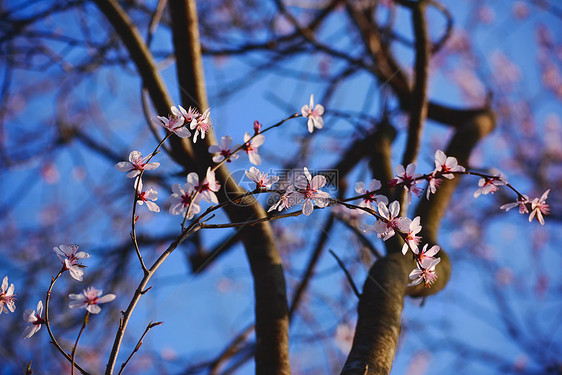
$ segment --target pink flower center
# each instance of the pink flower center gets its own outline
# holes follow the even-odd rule
[[[365,203],[372,202],[376,202],[376,199],[374,198],[375,194],[375,192],[371,192],[367,190],[366,190],[365,194],[369,194],[368,196],[363,199],[363,200]]]
[[[250,151],[255,151],[255,150],[252,146],[250,142],[247,142],[243,147],[244,151],[247,153],[252,152]]]
[[[425,281],[425,287],[429,288],[431,284],[433,284],[437,278],[437,273],[436,275],[434,271],[428,269],[424,269],[426,270],[423,270],[423,277]]]
[[[190,204],[192,200],[191,198],[191,194],[187,194],[182,195],[182,203],[184,207],[188,207]]]
[[[40,325],[45,324],[45,320],[42,318],[37,314],[35,314],[36,319],[37,320],[32,323],[32,324],[36,325]]]
[[[310,184],[307,184],[307,188],[304,190],[303,194],[306,200],[307,199],[313,199],[314,197],[317,193],[317,189],[314,189],[310,187]]]
[[[1,292],[0,293],[0,305],[3,303],[9,303],[16,300],[16,295],[6,295],[5,293]]]
[[[447,168],[446,164],[442,164],[441,167],[441,171],[444,173],[448,172],[452,169],[448,167]]]
[[[399,223],[397,219],[398,218],[394,218],[386,222],[387,226],[387,228],[391,228],[394,229],[398,228]]]

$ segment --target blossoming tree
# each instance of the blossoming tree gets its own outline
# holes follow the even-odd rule
[[[478,211],[499,213],[516,208],[527,217],[526,228],[547,227],[561,159],[556,145],[537,155],[522,151],[513,166],[495,156],[485,159],[480,144],[500,124],[501,130],[526,146],[538,139],[529,125],[532,109],[523,107],[518,113],[508,105],[519,101],[514,86],[518,69],[504,55],[493,55],[494,73],[489,95],[474,88],[480,81],[469,75],[478,72],[478,57],[461,31],[453,29],[455,4],[442,4],[433,0],[358,1],[319,1],[314,7],[275,0],[270,2],[169,0],[144,3],[95,0],[94,2],[57,2],[46,8],[32,2],[22,8],[12,4],[2,11],[9,31],[0,42],[5,47],[2,124],[22,123],[33,111],[36,123],[54,125],[34,138],[49,137],[49,146],[34,154],[37,145],[30,141],[18,149],[26,152],[13,156],[17,142],[7,136],[5,165],[33,167],[40,160],[39,174],[46,185],[69,184],[64,194],[44,194],[42,206],[25,209],[39,215],[33,224],[40,229],[27,237],[13,228],[15,224],[4,227],[6,267],[0,275],[0,324],[16,327],[2,339],[12,369],[27,367],[27,371],[105,373],[171,371],[172,354],[160,351],[149,360],[152,336],[158,348],[174,340],[158,333],[166,309],[158,308],[142,321],[142,312],[167,303],[159,294],[165,267],[174,267],[185,255],[194,274],[203,274],[211,263],[223,267],[233,260],[226,254],[241,244],[250,269],[252,317],[238,334],[225,335],[222,329],[221,349],[201,360],[197,342],[207,336],[200,323],[216,325],[215,314],[200,313],[186,318],[205,298],[194,290],[189,307],[165,323],[178,333],[185,326],[176,347],[188,347],[194,354],[178,361],[186,373],[233,373],[252,358],[255,374],[289,374],[292,371],[342,374],[389,374],[397,356],[401,330],[425,312],[404,313],[405,300],[430,302],[449,286],[455,255],[446,250],[462,242],[438,236],[438,228],[467,223],[460,219]],[[221,103],[257,80],[262,71],[280,72],[286,80],[297,80],[297,94],[288,101],[290,88],[276,81],[267,83],[266,93],[280,103],[276,110],[248,102],[236,116],[221,115]],[[547,27],[539,28],[540,66],[546,90],[557,90],[557,60],[543,51],[557,51]],[[430,79],[447,77],[461,88],[462,109],[435,101]],[[46,66],[48,89],[57,88],[56,111],[35,109],[48,106],[42,89],[16,74]],[[256,69],[243,72],[241,81],[214,76],[221,73],[219,58],[239,58]],[[512,19],[526,19],[531,9],[556,15],[557,9],[515,2]],[[554,344],[538,355],[535,365],[545,371],[557,368]],[[21,353],[22,345],[39,346],[42,340],[54,354],[47,359]],[[493,21],[493,7],[479,7],[473,29]],[[506,286],[510,281],[500,261],[484,263]],[[302,55],[310,58],[304,71],[313,84],[306,87],[299,72]],[[525,133],[518,138],[505,124],[527,122]],[[142,92],[140,104],[110,90]],[[520,327],[505,315],[507,329],[517,340]],[[505,310],[509,307],[496,285],[492,287],[496,302]],[[324,359],[299,349],[321,344]],[[343,94],[366,103],[350,110]],[[221,318],[228,319],[241,307],[234,301]],[[7,322],[24,306],[20,327]],[[71,162],[54,153],[62,145],[71,153]],[[450,130],[446,136],[431,127],[432,122],[444,124]],[[27,91],[44,99],[36,103],[22,101]],[[216,282],[233,294],[227,275]],[[229,77],[244,69],[236,65],[224,69]],[[406,45],[410,55],[405,57],[391,46]],[[23,186],[30,184],[13,169],[14,180]],[[104,86],[95,102],[91,98],[95,85]],[[61,29],[46,31],[53,16]],[[266,55],[265,62],[255,63],[254,51]],[[561,133],[560,127],[550,130],[550,143]],[[527,364],[496,359],[523,370]],[[86,187],[85,193],[71,186],[71,179]],[[10,86],[10,78],[23,85],[19,92]],[[321,269],[328,269],[331,277],[324,284]],[[25,189],[10,188],[10,193],[25,196]],[[83,208],[70,207],[65,202],[85,202]],[[412,362],[413,370],[422,372],[423,363]],[[42,48],[27,48],[38,39]],[[78,89],[86,89],[87,95],[79,97]]]

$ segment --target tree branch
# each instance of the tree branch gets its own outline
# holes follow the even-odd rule
[[[256,328],[257,345],[255,358],[256,374],[290,374],[288,340],[288,312],[285,281],[280,257],[275,244],[272,228],[268,222],[261,222],[253,226],[247,225],[240,228],[240,235],[246,251],[254,281]],[[202,110],[208,107],[203,71],[195,0],[170,0],[169,7],[172,20],[173,40],[177,63],[179,84],[181,88],[182,102],[185,106],[194,106]],[[246,197],[237,205],[230,205],[225,208],[231,222],[240,222],[267,217],[263,207],[252,197]],[[223,203],[230,196],[243,194],[244,190],[236,184],[227,168],[223,164],[215,174],[223,186],[219,198]],[[214,135],[211,131],[205,139],[205,143],[193,145],[199,162],[197,165],[201,172],[209,165],[213,165],[207,149],[210,144],[216,143]],[[177,148],[172,143],[172,149]]]

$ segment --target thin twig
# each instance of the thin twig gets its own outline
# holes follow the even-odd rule
[[[126,366],[133,356],[140,348],[142,344],[144,337],[148,334],[149,330],[156,326],[163,324],[163,322],[156,322],[154,323],[151,321],[146,328],[144,332],[138,341],[135,347],[125,362],[123,362],[120,369],[117,375],[121,375]]]
[[[355,295],[360,299],[361,295],[353,280],[351,276],[345,267],[345,266],[341,260],[335,253],[334,251],[330,249],[329,252],[333,255],[337,262],[344,272],[349,283]]]
[[[69,354],[65,352],[61,345],[59,344],[51,330],[49,315],[49,311],[50,295],[53,287],[56,281],[62,274],[66,269],[63,265],[63,267],[55,277],[52,277],[50,285],[47,292],[45,304],[45,325],[47,329],[49,335],[51,339],[51,342],[64,357],[72,363],[74,368],[75,366],[82,374],[89,375],[89,373],[82,368],[77,364],[75,363]]]
[[[85,315],[83,324],[79,332],[71,353],[71,365],[72,363],[71,370],[71,375],[74,375],[75,356],[78,345],[79,340],[85,328],[88,323],[90,313],[88,310]]]

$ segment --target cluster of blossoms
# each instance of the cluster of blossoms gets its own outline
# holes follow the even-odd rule
[[[378,218],[372,226],[361,226],[363,231],[375,231],[380,239],[385,241],[397,234],[405,241],[401,251],[405,255],[411,249],[417,266],[410,274],[410,286],[419,284],[423,281],[426,287],[430,286],[437,278],[435,268],[441,259],[435,257],[439,250],[439,246],[432,246],[429,250],[426,243],[420,252],[419,247],[421,237],[417,235],[422,231],[421,220],[419,216],[412,220],[406,217],[400,217],[400,205],[397,200],[389,204],[386,197],[375,194],[382,188],[379,180],[372,180],[367,188],[363,182],[356,183],[355,190],[362,199],[359,207],[368,209]],[[425,179],[428,183],[426,196],[428,200],[430,195],[435,193],[443,178],[452,179],[455,174],[466,174],[466,169],[458,164],[457,158],[447,157],[443,151],[437,150],[435,154],[435,168],[430,174],[422,175],[415,173],[416,166],[412,163],[405,167],[400,164],[396,169],[396,177],[387,184],[391,186],[402,186],[407,192],[407,204],[411,202],[412,193],[419,197],[422,191],[417,182]],[[505,204],[499,208],[507,210],[519,206],[519,213],[524,214],[529,213],[528,205],[530,210],[529,222],[535,217],[540,223],[544,224],[543,215],[549,214],[549,207],[546,201],[549,191],[548,189],[541,197],[531,200],[525,195],[520,194],[516,202]],[[473,194],[476,197],[497,191],[499,186],[508,185],[506,178],[502,173],[491,176],[483,176],[478,183],[479,189]]]
[[[440,249],[436,244],[428,249],[429,245],[425,244],[420,252],[419,245],[422,238],[418,235],[422,229],[420,216],[412,219],[400,216],[400,204],[397,200],[389,204],[387,197],[378,194],[382,185],[380,181],[373,179],[368,184],[357,182],[354,189],[361,199],[358,213],[371,212],[377,219],[372,226],[361,227],[364,231],[375,231],[380,239],[385,241],[397,234],[405,241],[401,251],[404,255],[411,249],[417,267],[409,275],[411,281],[408,286],[418,285],[423,282],[427,288],[438,278],[435,269],[440,260],[436,255]],[[388,182],[388,186],[402,186],[407,192],[407,204],[411,203],[412,194],[421,197],[422,189],[417,183],[425,179],[428,183],[426,196],[428,200],[431,194],[435,194],[443,179],[453,179],[455,175],[467,173],[465,168],[459,164],[455,157],[448,156],[438,149],[435,153],[435,169],[427,175],[415,174],[416,166],[412,163],[406,166],[399,165],[396,169],[396,177]],[[313,177],[306,167],[304,172],[296,178],[294,184],[289,184],[279,196],[278,200],[267,211],[282,210],[301,203],[303,215],[311,215],[315,205],[322,208],[337,202],[331,200],[328,193],[320,190],[326,183],[325,176],[318,175]],[[531,206],[530,222],[535,216],[540,223],[544,224],[543,215],[548,214],[550,208],[546,202],[549,191],[546,191],[541,198],[530,199],[524,195],[520,195],[517,202],[506,204],[500,208],[508,210],[518,205],[520,213],[528,213],[527,205]],[[479,188],[473,195],[476,197],[497,191],[499,186],[508,185],[506,177],[499,173],[497,175],[481,177],[478,184]],[[245,175],[256,183],[256,189],[269,189],[278,179],[273,179],[253,168]]]
[[[214,168],[209,167],[205,178],[201,184],[196,173],[192,172],[187,175],[187,181],[182,187],[179,183],[172,186],[172,193],[169,198],[170,206],[169,212],[174,215],[184,214],[187,219],[192,219],[194,215],[201,212],[200,201],[204,200],[213,204],[218,204],[218,200],[215,194],[220,188],[220,183],[215,179]],[[187,138],[191,136],[190,130],[194,131],[193,142],[197,142],[198,135],[202,140],[212,127],[209,118],[210,113],[208,108],[201,115],[193,107],[185,110],[181,105],[171,107],[171,112],[168,117],[158,116],[154,122],[164,127],[168,132],[182,138]],[[212,159],[214,163],[231,162],[239,158],[238,152],[245,152],[251,164],[261,165],[261,157],[259,153],[259,147],[263,145],[265,138],[261,131],[262,125],[256,120],[253,125],[254,135],[247,132],[243,136],[244,144],[233,144],[232,137],[226,135],[221,138],[220,144],[210,146],[208,150],[213,155]],[[141,177],[144,171],[157,169],[159,162],[150,162],[158,150],[154,152],[144,158],[139,151],[132,151],[129,156],[129,160],[120,162],[115,165],[116,169],[122,172],[126,172],[128,178],[135,178],[136,202],[140,205],[146,204],[150,211],[159,212],[160,208],[156,203],[159,194],[153,187],[143,192],[143,184]],[[307,169],[303,178],[294,185],[298,188],[293,188],[287,192],[292,195],[292,199],[303,202],[303,211],[307,216],[313,211],[313,202],[322,207],[328,203],[320,198],[329,198],[328,194],[317,190],[325,185],[325,180],[321,175],[312,179]],[[324,111],[323,105],[318,104],[314,105],[314,99],[312,94],[309,105],[304,105],[301,109],[302,116],[308,119],[308,129],[310,133],[315,128],[321,129],[323,125],[322,115]],[[256,182],[258,189],[269,189],[279,178],[275,176],[268,177],[254,167],[245,173],[252,181]],[[278,203],[275,208],[281,209],[291,205]]]
[[[286,189],[284,193],[280,195],[278,201],[269,208],[268,212],[275,210],[281,211],[282,210],[302,203],[302,213],[307,216],[313,212],[315,205],[322,208],[328,206],[330,203],[330,194],[320,189],[326,185],[326,180],[325,176],[319,175],[313,177],[305,166],[302,174],[298,174],[295,180],[294,184],[289,185]]]
[[[529,213],[527,205],[530,205],[531,209],[530,213],[529,218],[530,223],[535,217],[539,221],[541,225],[544,225],[544,220],[543,215],[548,215],[550,211],[549,205],[545,202],[551,189],[549,189],[539,198],[535,198],[531,201],[527,195],[519,195],[517,202],[508,203],[501,206],[500,209],[504,209],[508,211],[512,208],[519,206],[519,214],[525,214]]]
[[[78,251],[79,246],[74,244],[67,245],[63,244],[53,249],[62,264],[62,269],[59,275],[69,270],[70,277],[78,281],[83,281],[84,270],[85,266],[80,263],[82,259],[86,259],[91,256],[83,251]],[[84,290],[82,294],[69,294],[70,301],[69,308],[85,308],[89,313],[96,314],[102,311],[98,304],[109,302],[117,298],[113,293],[102,297],[102,291],[98,290],[93,287],[90,287]],[[25,339],[32,337],[47,321],[42,316],[44,307],[43,303],[40,299],[35,310],[29,309],[25,310],[23,314],[23,320],[29,324],[24,331],[23,335]],[[7,277],[5,277],[0,294],[0,314],[2,311],[3,294],[5,294],[12,298],[8,299],[7,307],[12,313],[16,308],[14,303],[15,295],[13,294],[14,288],[13,284],[8,288],[7,293],[4,293],[4,286],[7,286]]]
[[[409,286],[424,284],[427,288],[437,280],[436,266],[440,263],[439,246],[426,243],[420,249],[422,228],[420,216],[413,219],[400,216],[401,209],[398,201],[389,202],[387,197],[380,194],[382,183],[374,178],[367,184],[360,182],[355,183],[355,192],[360,195],[351,199],[362,199],[358,206],[332,199],[328,192],[321,190],[327,183],[326,177],[320,174],[313,176],[305,166],[303,172],[298,174],[293,182],[284,181],[284,188],[277,191],[279,198],[267,211],[280,211],[302,203],[302,213],[307,216],[312,214],[315,206],[323,208],[336,203],[342,203],[358,214],[370,213],[377,218],[372,226],[363,226],[364,231],[374,231],[384,242],[396,235],[404,241],[401,251],[405,255],[410,251],[417,267],[409,273]],[[195,171],[187,175],[185,185],[174,184],[171,188],[169,213],[173,215],[183,215],[186,220],[201,212],[201,201],[217,205],[219,201],[216,194],[221,188],[220,182],[216,180],[215,171],[222,163],[237,160],[240,153],[245,152],[251,165],[260,165],[262,161],[258,150],[265,140],[261,124],[256,120],[253,125],[254,135],[246,132],[243,137],[243,143],[233,145],[233,138],[227,135],[222,137],[219,145],[211,145],[208,149],[216,166],[208,167],[204,178],[200,179]],[[396,166],[396,176],[388,182],[388,186],[405,188],[406,194],[406,203],[411,204],[412,195],[421,196],[422,190],[418,183],[427,180],[426,198],[430,199],[431,194],[435,194],[444,179],[453,179],[455,175],[469,173],[481,176],[474,197],[496,192],[500,186],[507,185],[519,195],[517,201],[500,206],[507,211],[517,206],[522,215],[530,212],[529,221],[535,218],[544,225],[543,215],[549,214],[549,206],[546,202],[549,189],[541,197],[530,200],[528,196],[518,193],[508,182],[504,174],[487,175],[469,172],[457,162],[456,158],[448,156],[439,149],[435,153],[435,168],[431,173],[424,175],[416,173],[416,164]],[[167,129],[167,137],[173,134],[181,138],[193,137],[192,142],[196,143],[199,137],[203,140],[212,128],[209,108],[202,113],[190,107],[187,111],[181,106],[173,106],[168,117],[157,116],[157,123]],[[152,186],[145,191],[142,179],[144,172],[158,168],[160,164],[152,161],[163,141],[154,152],[145,157],[138,151],[132,151],[127,161],[118,162],[114,167],[134,180],[135,202],[146,207],[153,212],[160,212],[160,207],[155,203],[158,199],[158,193]],[[80,262],[90,257],[88,253],[79,250],[78,245],[69,244],[52,248],[63,265],[58,277],[67,270],[74,280],[83,281],[85,266]],[[97,314],[101,311],[100,304],[111,302],[117,297],[113,294],[103,295],[102,291],[91,286],[76,294],[69,294],[69,308],[74,309],[84,308],[90,314]],[[314,98],[311,94],[309,104],[301,107],[301,116],[307,119],[308,132],[323,128],[324,106],[314,103]],[[253,166],[244,175],[256,185],[253,193],[270,192],[279,180],[279,176],[270,176]],[[29,325],[24,332],[24,337],[29,338],[39,331],[42,325],[49,323],[42,317],[44,306],[40,299],[35,310],[27,309],[22,316]],[[13,284],[8,286],[8,276],[3,279],[0,291],[0,312],[15,312],[15,288]],[[264,132],[282,124],[285,120],[268,128]],[[298,117],[298,113],[288,118]]]
[[[198,175],[194,172],[187,174],[187,181],[183,186],[176,184],[172,186],[172,193],[170,197],[170,214],[184,214],[188,220],[201,211],[200,205],[201,199],[213,204],[218,204],[217,193],[221,186],[215,177],[215,168],[209,167],[204,179],[200,182]],[[174,134],[181,138],[187,138],[194,134],[192,139],[195,144],[199,137],[203,140],[212,127],[209,117],[210,113],[209,108],[202,113],[192,108],[186,110],[180,105],[171,109],[171,114],[167,117],[158,116],[156,122],[167,130],[168,136]],[[160,208],[155,202],[158,198],[158,192],[152,187],[145,190],[142,178],[144,172],[158,168],[160,163],[151,161],[158,151],[159,145],[154,152],[144,157],[139,151],[131,151],[127,161],[117,162],[115,169],[126,173],[128,178],[134,179],[135,202],[141,205],[146,205],[150,211],[159,212]],[[220,145],[211,145],[208,152],[215,154],[212,159],[214,163],[231,162],[239,158],[238,151],[247,153],[250,162],[255,165],[262,164],[258,149],[266,140],[261,131],[261,124],[256,120],[253,125],[254,135],[244,133],[244,144],[232,146],[232,139],[229,135],[222,137]],[[326,184],[326,179],[322,176],[312,177],[307,168],[286,194],[303,203],[303,213],[310,216],[315,204],[323,208],[330,202],[328,193],[318,190]],[[81,262],[91,256],[87,253],[79,250],[79,246],[74,244],[62,245],[52,248],[63,266],[57,277],[52,279],[51,288],[61,274],[68,270],[71,278],[83,282],[85,266]],[[113,294],[102,295],[102,291],[91,286],[76,294],[69,294],[69,309],[85,309],[90,314],[97,314],[101,312],[100,304],[112,301],[117,297]],[[49,323],[42,317],[44,308],[43,301],[39,300],[35,309],[27,309],[23,314],[24,321],[28,323],[23,335],[27,340],[40,330],[43,325]],[[15,303],[16,297],[14,284],[9,284],[7,275],[0,286],[0,314],[16,311]],[[308,119],[308,129],[311,133],[314,128],[321,129],[323,125],[322,115],[325,109],[318,103],[315,107],[312,94],[309,105],[304,105],[301,110],[302,116]],[[256,184],[256,190],[268,190],[279,180],[279,176],[269,176],[252,166],[245,175]],[[274,208],[281,209],[290,205],[283,206],[278,203]]]
[[[434,257],[439,250],[439,246],[434,246],[427,250],[428,244],[425,244],[421,252],[418,247],[422,237],[417,235],[422,229],[419,216],[412,220],[406,217],[400,217],[400,205],[398,201],[394,201],[388,205],[384,202],[379,202],[377,206],[377,221],[371,226],[363,226],[361,229],[365,231],[375,231],[380,239],[385,241],[397,234],[405,241],[401,251],[405,255],[410,248],[416,261],[417,268],[412,271],[409,276],[412,281],[408,286],[413,286],[419,284],[423,281],[427,288],[438,278],[435,272],[435,266],[440,262],[440,258]]]
[[[219,191],[220,187],[220,183],[216,180],[214,171],[209,166],[205,178],[200,184],[198,175],[194,172],[187,174],[187,181],[183,187],[179,184],[172,185],[172,194],[169,199],[171,205],[169,211],[172,215],[184,214],[190,220],[193,216],[201,211],[200,205],[200,201],[203,200],[214,204],[218,204],[218,199],[215,193]]]
[[[194,130],[193,142],[196,143],[199,136],[203,139],[212,127],[209,117],[210,115],[210,109],[205,110],[201,115],[196,109],[190,107],[187,111],[180,105],[171,107],[171,113],[168,117],[158,116],[156,121],[169,131],[181,138],[186,138],[191,136],[190,128],[193,132]]]
[[[404,255],[411,249],[417,266],[409,275],[410,281],[409,286],[419,285],[423,280],[425,286],[429,287],[438,278],[435,269],[441,258],[434,258],[440,249],[436,244],[429,249],[427,243],[420,252],[418,247],[422,237],[417,235],[422,231],[421,220],[419,216],[412,220],[406,217],[400,217],[400,204],[397,200],[389,204],[386,198],[375,193],[381,188],[381,183],[377,180],[372,180],[369,185],[369,190],[366,190],[363,183],[356,184],[356,192],[364,196],[361,206],[377,211],[377,221],[371,226],[362,227],[364,231],[375,231],[380,239],[385,241],[397,234],[405,241],[401,251]],[[435,154],[435,170],[426,176],[415,173],[416,167],[412,162],[406,168],[399,164],[396,169],[396,177],[389,182],[389,186],[396,186],[401,185],[407,192],[407,204],[411,203],[412,193],[419,197],[423,191],[417,184],[420,179],[428,180],[427,197],[429,199],[430,194],[434,194],[439,186],[442,178],[450,179],[454,178],[453,172],[465,172],[464,168],[458,164],[456,158],[446,156],[440,149]]]

